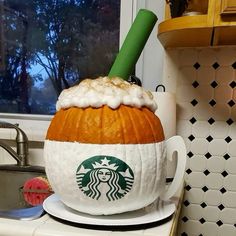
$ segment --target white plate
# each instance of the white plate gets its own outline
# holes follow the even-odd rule
[[[60,201],[59,197],[55,193],[46,199],[43,204],[44,210],[49,214],[57,218],[68,221],[74,223],[82,224],[86,225],[107,226],[127,226],[148,224],[158,222],[166,219],[170,217],[174,213],[176,208],[174,203],[167,201],[162,201],[156,202],[146,207],[139,210],[118,214],[114,215],[102,216],[96,216],[83,213],[79,212],[68,207]]]

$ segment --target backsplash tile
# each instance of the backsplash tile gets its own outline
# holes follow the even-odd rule
[[[187,145],[188,160],[185,177],[186,182],[185,195],[179,228],[179,235],[210,236],[218,236],[222,235],[232,236],[236,236],[236,143],[236,47],[220,47],[218,48],[204,48],[170,49],[166,51],[166,55],[164,81],[167,91],[176,92],[177,104],[177,134],[183,136]]]

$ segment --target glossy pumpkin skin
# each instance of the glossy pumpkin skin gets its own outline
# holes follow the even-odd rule
[[[48,130],[46,139],[50,140],[98,144],[135,144],[156,143],[164,140],[164,132],[160,120],[155,114],[146,107],[138,108],[121,105],[119,108],[114,110],[106,106],[99,108],[95,108],[89,107],[84,109],[82,108],[73,107],[68,109],[58,111],[52,121]]]

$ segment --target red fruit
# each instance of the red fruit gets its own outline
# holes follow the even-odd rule
[[[29,204],[33,206],[36,206],[42,204],[45,199],[52,193],[51,187],[49,183],[46,178],[40,177],[37,177],[30,179],[25,182],[23,188],[23,194],[25,201]]]

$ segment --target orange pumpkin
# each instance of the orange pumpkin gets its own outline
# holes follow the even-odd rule
[[[146,107],[138,108],[122,105],[117,109],[112,109],[105,105],[100,108],[94,108],[90,107],[86,108],[80,108],[74,107],[67,109],[62,109],[56,113],[48,130],[46,139],[50,140],[59,141],[78,142],[82,143],[99,144],[141,144],[159,142],[164,140],[164,134],[162,126],[158,117]]]

